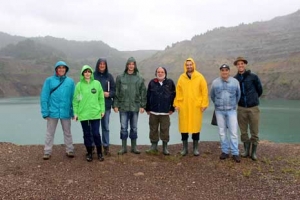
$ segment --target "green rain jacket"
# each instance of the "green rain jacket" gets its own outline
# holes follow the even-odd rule
[[[80,82],[76,83],[75,91],[73,99],[73,105],[74,115],[78,116],[78,120],[81,121],[99,119],[101,119],[101,113],[105,113],[105,105],[104,94],[103,90],[99,81],[95,80],[94,79],[93,70],[90,66],[86,65],[85,64],[82,68],[80,78]],[[92,72],[90,80],[89,84],[84,78],[83,73],[83,71],[89,68]]]
[[[116,91],[113,105],[114,109],[116,107],[122,112],[130,111],[134,112],[138,112],[140,108],[146,108],[146,97],[147,93],[146,88],[144,81],[144,80],[139,74],[136,63],[135,59],[132,57],[130,58],[129,58],[126,64],[125,70],[122,75],[117,76],[116,81]],[[129,62],[134,62],[135,66],[133,74],[128,74],[127,71],[127,66]]]

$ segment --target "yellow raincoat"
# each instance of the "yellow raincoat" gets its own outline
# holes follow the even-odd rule
[[[179,129],[180,133],[198,133],[201,131],[202,123],[202,117],[203,113],[200,108],[206,108],[209,104],[208,92],[207,83],[203,75],[196,70],[196,64],[192,58],[188,58],[184,63],[184,73],[180,75],[180,76],[177,82],[176,91],[176,96],[174,102],[174,107],[178,108],[179,117],[178,115]],[[192,61],[194,67],[194,71],[192,74],[190,79],[186,73],[186,62],[188,61]]]

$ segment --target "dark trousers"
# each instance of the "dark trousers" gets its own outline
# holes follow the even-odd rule
[[[199,140],[200,136],[200,132],[196,133],[193,133],[192,135],[192,139],[195,140]],[[182,137],[182,141],[188,140],[189,134],[187,133],[181,133]]]
[[[97,120],[89,120],[81,121],[81,127],[82,125],[83,133],[84,143],[86,147],[92,147],[93,145],[93,140],[96,146],[101,146],[101,139],[99,130],[100,124],[100,119],[95,119]]]

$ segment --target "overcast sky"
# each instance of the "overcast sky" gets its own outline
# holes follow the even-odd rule
[[[184,40],[189,40],[194,36],[221,26],[227,27],[236,26],[242,23],[248,24],[257,21],[264,21],[272,19],[277,16],[281,16],[293,13],[300,9],[300,0],[191,0],[92,0],[0,0],[0,31],[13,35],[17,35],[29,37],[40,36],[50,36],[80,41],[101,40],[110,46],[120,50],[158,49],[162,50],[168,45]]]

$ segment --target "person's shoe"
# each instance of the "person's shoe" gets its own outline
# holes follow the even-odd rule
[[[163,141],[163,154],[166,155],[170,155],[169,150],[168,152],[167,145],[168,143]]]
[[[131,139],[131,153],[138,154],[140,154],[140,152],[137,148],[136,141],[136,139]]]
[[[257,153],[256,155],[257,148],[257,144],[253,143],[252,143],[251,152],[251,158],[253,161],[257,161]]]
[[[240,159],[239,155],[233,155],[232,157],[235,162],[240,163]]]
[[[50,154],[44,154],[43,156],[43,160],[49,160],[51,156]]]
[[[229,158],[229,154],[224,153],[223,151],[221,155],[220,154],[220,159],[223,160]]]
[[[244,151],[245,152],[241,153],[241,157],[245,158],[249,156],[251,154],[249,153],[250,147],[250,142],[244,142]]]
[[[100,162],[104,161],[103,155],[102,154],[98,154],[98,159]]]
[[[109,146],[104,146],[104,155],[109,156],[110,155]]]
[[[182,141],[183,145],[183,150],[179,153],[183,156],[184,156],[188,154],[188,141],[186,140],[184,140]]]
[[[118,155],[122,155],[126,153],[127,153],[127,139],[123,139],[125,140],[122,140],[122,146],[121,150],[118,151]]]
[[[157,153],[158,151],[157,146],[158,142],[151,142],[151,146],[150,149],[146,150],[145,152],[150,154],[153,153]]]
[[[75,158],[73,157],[75,156],[73,151],[69,151],[71,152],[66,152],[67,157],[71,158]]]
[[[199,156],[198,144],[199,144],[198,140],[193,140],[193,152],[194,156]]]
[[[93,160],[92,153],[87,153],[86,155],[86,159],[89,163],[90,162]]]

